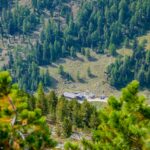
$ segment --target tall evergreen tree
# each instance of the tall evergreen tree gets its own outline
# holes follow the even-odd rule
[[[40,83],[38,87],[37,93],[38,107],[41,108],[41,109],[44,115],[45,113],[45,115],[48,114],[49,111],[48,106],[48,102],[46,98],[45,97],[45,96],[42,83]]]

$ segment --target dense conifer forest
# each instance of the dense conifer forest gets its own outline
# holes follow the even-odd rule
[[[97,53],[105,54],[106,53],[115,56],[116,54],[116,49],[123,46],[130,46],[132,45],[131,41],[135,40],[136,37],[145,33],[149,30],[150,22],[149,23],[150,13],[150,9],[149,0],[144,0],[141,4],[140,0],[133,1],[129,0],[128,1],[124,0],[114,1],[109,0],[91,1],[59,1],[55,0],[49,1],[42,1],[34,0],[28,1],[29,5],[21,5],[21,1],[5,1],[1,0],[0,14],[1,16],[0,24],[1,34],[1,39],[5,38],[9,39],[12,35],[15,40],[15,36],[28,40],[26,45],[19,47],[9,51],[9,60],[8,64],[4,65],[4,69],[9,69],[12,73],[14,81],[18,82],[20,87],[33,92],[37,87],[39,81],[42,81],[44,86],[50,86],[50,77],[47,72],[39,73],[39,66],[43,66],[51,64],[60,58],[63,58],[69,56],[75,58],[78,52],[88,57],[89,53],[85,48],[88,47]],[[132,79],[138,79],[140,78],[133,75],[126,78],[124,83],[118,83],[120,78],[115,79],[113,69],[110,71],[111,75],[111,85],[120,86],[124,86]],[[39,37],[35,37],[35,39],[30,40],[30,36],[38,27],[40,25]],[[73,13],[71,7],[73,3],[77,3],[79,8],[76,17]],[[45,13],[49,13],[49,18],[45,19],[44,17]],[[147,75],[148,74],[147,69],[143,69]],[[143,81],[142,85],[145,85],[147,81]],[[25,82],[27,78],[29,82]],[[34,79],[34,83],[32,83],[32,79]],[[121,84],[123,85],[116,85]]]
[[[134,79],[138,80],[140,83],[141,87],[145,87],[149,88],[150,84],[150,51],[146,51],[145,48],[145,43],[142,43],[142,45],[138,45],[136,40],[135,43],[133,46],[133,55],[130,57],[121,58],[119,57],[114,64],[110,65],[108,68],[108,72],[110,80],[110,83],[114,86],[118,87],[119,88],[124,86],[128,83]]]

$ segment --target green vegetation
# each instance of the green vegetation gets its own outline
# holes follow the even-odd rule
[[[72,132],[72,125],[71,120],[70,120],[66,118],[65,118],[63,122],[63,126],[62,124],[63,128],[62,126],[63,132],[64,137],[66,137],[66,138],[71,136]]]
[[[14,53],[13,55],[11,51],[8,55],[9,55],[9,60],[8,65],[3,67],[3,69],[7,70],[6,69],[11,71],[13,76],[13,81],[17,82],[18,83],[20,88],[24,90],[33,91],[35,91],[37,88],[39,83],[42,82],[45,87],[51,85],[50,80],[51,82],[51,78],[47,70],[46,71],[41,73],[39,67],[29,56],[25,59],[19,51],[21,50],[18,47]],[[32,60],[30,61],[29,61],[30,59]],[[24,48],[23,50],[25,50]]]
[[[122,95],[120,99],[116,99],[115,97],[110,97],[108,103],[108,107],[107,105],[104,109],[100,110],[99,115],[100,123],[97,130],[96,129],[93,133],[92,141],[89,141],[85,139],[82,140],[82,145],[80,149],[84,148],[85,149],[96,150],[101,149],[116,150],[116,149],[120,150],[124,149],[128,150],[135,149],[148,150],[150,147],[149,148],[150,143],[149,139],[150,119],[150,109],[149,105],[145,102],[145,97],[141,96],[138,95],[138,91],[139,83],[136,81],[132,81],[127,87],[122,90]],[[72,149],[74,148],[73,144],[67,143],[66,145],[66,149]],[[79,147],[76,144],[75,147]]]
[[[79,29],[78,28],[79,33],[78,35],[82,44],[82,45],[92,47],[98,46],[103,49],[107,48],[111,45],[113,44],[117,47],[125,41],[134,37],[138,35],[140,35],[144,33],[145,29],[148,29],[149,24],[148,17],[150,13],[149,12],[149,0],[144,0],[141,5],[141,1],[128,1],[124,0],[114,1],[107,1],[103,0],[97,1],[98,0],[94,1],[84,2],[80,9],[77,20],[78,22],[77,26]],[[141,21],[142,21],[143,26],[139,26]],[[141,11],[138,10],[141,9]]]
[[[58,69],[58,73],[63,76],[64,74],[64,68],[61,64]]]
[[[55,140],[59,142],[58,147],[63,142],[65,150],[77,150],[81,149],[90,150],[150,150],[150,107],[146,102],[144,96],[139,96],[138,89],[150,89],[150,40],[148,31],[150,30],[150,0],[64,0],[0,0],[0,149],[16,150],[23,149],[35,150],[39,149],[54,149],[57,143]],[[122,94],[120,98],[112,96],[109,98],[108,103],[103,104],[96,102],[93,105],[86,100],[80,103],[75,99],[69,100],[61,94],[68,91],[90,91],[98,95],[103,94],[107,96],[111,95],[118,95],[120,88],[127,86],[122,90]],[[76,135],[80,137],[71,143],[72,139],[76,138]]]
[[[83,104],[78,103],[77,100],[68,101],[64,96],[58,98],[54,91],[51,91],[47,96],[44,92],[42,84],[40,82],[37,92],[36,96],[31,95],[27,94],[18,88],[17,84],[13,85],[11,83],[11,78],[8,72],[0,72],[0,90],[1,88],[0,95],[0,110],[1,108],[0,117],[1,124],[0,127],[0,135],[1,143],[2,147],[6,147],[16,149],[21,147],[24,148],[42,149],[44,147],[46,148],[55,146],[57,144],[51,138],[49,129],[47,121],[52,123],[59,127],[60,132],[59,136],[67,138],[71,136],[74,127],[82,129],[86,128],[88,129],[92,128],[96,129],[98,127],[99,121],[95,107],[86,101],[83,102]],[[93,119],[97,121],[92,124]],[[9,143],[10,140],[13,143]]]
[[[50,132],[48,126],[46,122],[46,117],[42,116],[42,113],[40,108],[35,105],[34,97],[27,94],[22,91],[20,91],[16,85],[12,85],[11,82],[11,78],[8,72],[0,72],[0,123],[1,121],[0,128],[0,144],[2,149],[15,149],[13,150],[20,149],[43,149],[43,147],[54,147],[57,143],[53,141],[50,136]]]
[[[3,1],[5,0],[0,0],[0,5],[1,3],[0,7],[0,11],[2,8],[8,8],[8,0]]]
[[[149,88],[150,78],[150,51],[146,51],[145,48],[145,43],[140,44],[142,45],[134,44],[133,47],[133,53],[131,56],[127,56],[123,57],[117,59],[114,64],[111,64],[108,68],[108,74],[110,82],[110,84],[118,88],[125,86],[128,83],[134,79],[138,80],[140,82],[140,86]]]
[[[65,150],[80,150],[79,146],[78,145],[73,143],[68,142],[66,143],[65,144],[65,148],[64,146]]]
[[[113,95],[118,96],[120,92],[115,89],[111,87],[107,81],[107,78],[105,73],[108,66],[109,65],[115,61],[115,58],[113,57],[109,57],[106,55],[98,55],[94,52],[91,52],[91,57],[93,60],[94,61],[87,60],[86,56],[83,57],[82,55],[78,53],[77,55],[77,59],[71,59],[69,58],[61,59],[55,62],[54,65],[55,67],[52,66],[44,67],[41,69],[45,71],[48,70],[51,78],[55,80],[51,80],[51,85],[50,89],[52,89],[54,88],[59,95],[67,91],[69,92],[78,91],[90,91],[98,96],[104,92],[107,96]],[[73,80],[68,80],[58,74],[58,69],[60,65],[62,65],[66,74],[70,74],[70,75]],[[77,78],[77,73],[79,70],[82,83],[78,81]],[[88,76],[88,72],[87,71],[90,66],[91,74],[91,76]]]
[[[143,149],[148,150],[149,148],[150,113],[150,109],[149,105],[145,101],[145,97],[139,95],[138,93],[139,83],[136,81],[131,82],[127,87],[122,90],[122,96],[117,100],[114,96],[110,97],[108,101],[108,105],[102,109],[98,110],[85,100],[82,104],[79,103],[75,100],[70,101],[66,100],[63,96],[58,98],[54,91],[51,91],[49,95],[45,95],[42,84],[41,82],[37,91],[37,96],[30,95],[18,89],[18,85],[11,85],[11,78],[8,72],[0,72],[0,110],[1,108],[0,117],[1,124],[0,127],[0,144],[2,148],[13,149],[27,148],[36,149],[41,149],[46,148],[53,147],[57,144],[51,138],[49,128],[46,122],[48,119],[59,126],[60,132],[58,135],[68,138],[72,134],[73,126],[82,129],[94,129],[93,133],[92,142],[85,139],[82,140],[82,146],[80,145],[68,142],[65,145],[65,149],[82,149],[80,148],[89,149],[120,149]]]
[[[116,49],[123,46],[130,47],[130,40],[145,33],[149,30],[150,23],[148,18],[150,17],[150,7],[149,0],[144,0],[141,5],[141,0],[131,1],[120,0],[115,2],[102,0],[90,1],[83,1],[75,2],[71,0],[63,0],[59,1],[55,0],[45,0],[41,1],[37,0],[28,1],[28,5],[25,5],[23,1],[14,1],[10,2],[1,0],[0,13],[1,17],[0,24],[0,32],[2,43],[10,50],[9,54],[9,62],[4,65],[3,69],[12,71],[13,82],[19,82],[19,87],[28,91],[34,91],[37,89],[39,82],[42,82],[45,88],[51,86],[47,73],[40,75],[39,67],[49,65],[61,58],[67,57],[76,58],[78,52],[86,56],[88,60],[91,60],[91,49],[97,53],[108,53],[113,56],[117,57]],[[16,45],[15,38],[20,41],[22,40],[26,42],[20,43],[21,47],[16,51],[13,50]],[[70,74],[66,73],[64,79],[73,80]],[[74,6],[78,7],[78,11],[74,11]],[[14,43],[11,42],[14,37]],[[34,78],[35,83],[32,82]]]
[[[89,66],[87,69],[87,73],[88,77],[91,77],[92,75],[91,68]]]

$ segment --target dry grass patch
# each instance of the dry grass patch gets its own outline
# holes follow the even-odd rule
[[[29,5],[31,4],[31,0],[20,0],[19,3],[24,6]]]
[[[91,52],[91,61],[87,60],[85,57],[80,54],[76,55],[79,56],[75,59],[68,58],[59,60],[54,64],[51,66],[46,67],[49,71],[51,76],[55,79],[54,80],[52,84],[54,89],[56,90],[58,94],[62,94],[65,92],[84,91],[82,92],[87,91],[95,93],[98,97],[99,96],[104,93],[105,95],[109,96],[113,94],[118,95],[119,92],[115,89],[110,86],[107,82],[107,78],[105,72],[108,65],[109,65],[116,60],[112,57],[108,57],[105,55],[98,55],[93,52]],[[59,65],[63,65],[65,72],[67,72],[71,75],[74,80],[74,82],[69,81],[69,82],[62,78],[61,77],[58,73],[58,69]],[[92,77],[88,77],[87,71],[88,67],[90,67],[92,75]],[[77,80],[77,72],[81,73],[80,74],[81,82]]]
[[[118,49],[117,52],[119,55],[126,56],[132,56],[133,52],[132,49],[126,48],[120,48],[122,49]]]
[[[140,43],[142,43],[145,39],[147,41],[146,46],[146,50],[150,50],[150,33],[149,31],[146,35],[138,37],[139,44]]]

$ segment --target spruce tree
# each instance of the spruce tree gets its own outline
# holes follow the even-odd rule
[[[71,136],[72,132],[72,125],[71,121],[67,118],[65,118],[62,125],[63,129],[63,133],[64,137],[68,138],[69,137]]]
[[[40,83],[38,87],[37,93],[38,107],[41,108],[41,109],[43,113],[43,114],[47,115],[49,111],[48,106],[48,102],[46,98],[45,97],[43,86],[41,82]]]

